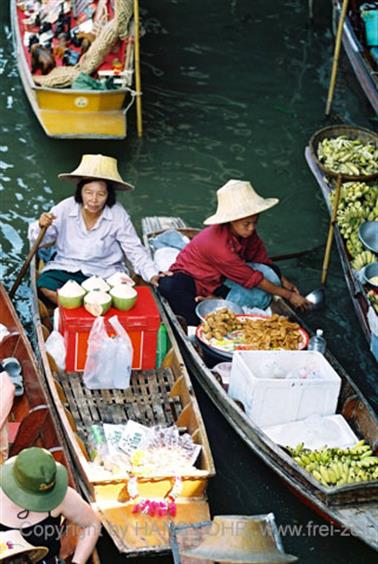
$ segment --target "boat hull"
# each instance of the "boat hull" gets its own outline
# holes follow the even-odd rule
[[[345,20],[344,25],[342,41],[343,47],[358,81],[363,91],[374,111],[378,114],[378,74],[367,57],[362,46],[355,33],[348,15]],[[337,0],[333,0],[334,19],[336,23],[339,18],[341,7],[341,3]]]
[[[336,524],[343,530],[350,531],[373,548],[378,549],[378,482],[367,483],[363,488],[350,486],[335,488],[319,487],[319,482],[297,465],[279,446],[272,442],[259,427],[255,425],[229,396],[213,375],[202,359],[199,352],[187,335],[165,299],[160,298],[179,342],[186,365],[219,411],[252,452],[261,458],[283,481],[288,488],[307,505],[314,509],[319,515]],[[347,374],[333,357],[327,353],[327,357],[342,379],[342,387],[340,395],[338,409],[356,430],[358,436],[362,436],[370,443],[375,452],[378,448],[378,423],[376,415]],[[149,239],[160,231],[171,228],[181,229],[187,234],[184,222],[178,218],[164,218],[155,217],[144,219],[142,224],[145,244],[150,251]],[[278,313],[286,315],[304,325],[302,321],[294,313],[282,300],[278,300]]]
[[[11,19],[12,33],[18,69],[24,90],[35,115],[44,131],[49,137],[58,138],[113,139],[124,139],[127,134],[127,128],[126,113],[132,102],[129,88],[104,91],[63,89],[43,87],[35,84],[26,59],[17,18],[16,0],[11,0]]]
[[[65,466],[68,472],[70,486],[77,489],[78,487],[75,475],[72,470],[72,462],[64,440],[64,436],[52,403],[42,374],[27,336],[14,308],[4,287],[0,283],[0,323],[6,326],[10,334],[0,342],[0,358],[13,357],[17,358],[22,368],[24,392],[21,396],[16,396],[7,423],[8,428],[9,456],[16,456],[22,449],[34,446],[44,448],[50,451],[56,460]],[[67,523],[66,532],[61,541],[61,558],[64,559],[70,556],[75,548],[78,531],[74,524]],[[100,563],[96,551],[91,557],[89,563],[94,564]]]
[[[47,352],[44,343],[48,330],[44,325],[44,308],[37,298],[35,263],[32,267],[34,323],[36,329],[39,351],[49,389],[62,425],[83,493],[96,511],[118,550],[129,557],[160,553],[169,551],[169,522],[182,523],[202,521],[209,518],[209,509],[206,494],[207,481],[216,473],[205,429],[194,392],[179,349],[163,310],[162,321],[167,325],[168,337],[172,347],[165,359],[162,368],[132,373],[131,386],[128,390],[86,390],[79,373],[67,373],[59,371]],[[98,472],[90,463],[85,444],[86,434],[90,426],[105,420],[109,423],[122,423],[130,419],[146,425],[169,425],[173,423],[190,433],[194,442],[201,445],[199,472],[181,476],[179,493],[175,501],[177,510],[176,515],[151,516],[135,510],[136,500],[147,499],[167,499],[175,484],[175,476],[137,477],[137,497],[130,495],[130,475],[125,472],[112,477]]]
[[[356,314],[364,335],[370,346],[372,335],[369,323],[368,316],[369,304],[361,285],[353,275],[352,269],[347,254],[343,238],[337,225],[334,225],[334,235],[345,279]],[[305,157],[308,165],[318,184],[330,215],[332,211],[331,205],[329,197],[330,192],[330,188],[324,179],[324,172],[321,171],[314,160],[309,147],[305,149]],[[378,358],[373,349],[371,351],[378,362]]]

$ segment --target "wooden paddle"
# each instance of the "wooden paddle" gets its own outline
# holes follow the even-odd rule
[[[341,44],[343,32],[343,28],[348,6],[348,0],[343,0],[342,8],[338,25],[333,60],[331,76],[329,88],[325,113],[326,116],[329,116],[333,99],[336,82],[337,72],[339,60]]]
[[[25,274],[28,268],[30,263],[37,251],[42,240],[44,236],[48,226],[46,226],[41,228],[37,238],[32,247],[13,285],[9,292],[10,298],[14,298],[13,297],[21,282],[21,281]]]
[[[136,109],[137,129],[137,133],[138,137],[142,137],[143,130],[142,119],[141,83],[140,60],[140,51],[139,38],[140,34],[139,27],[140,29],[139,16],[139,4],[138,0],[134,0],[134,55],[135,77],[136,101]]]

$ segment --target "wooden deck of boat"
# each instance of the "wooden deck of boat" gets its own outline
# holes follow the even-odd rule
[[[170,396],[169,393],[174,384],[174,378],[171,368],[162,368],[153,370],[133,373],[130,387],[126,390],[91,390],[85,387],[81,374],[75,373],[60,373],[58,379],[64,391],[68,404],[67,406],[76,423],[78,432],[83,440],[87,439],[88,430],[91,425],[99,423],[120,424],[132,420],[147,426],[159,425],[168,426],[178,420],[183,408],[179,396]]]

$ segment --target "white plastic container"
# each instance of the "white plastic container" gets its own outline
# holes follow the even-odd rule
[[[336,410],[341,384],[341,379],[323,355],[314,351],[285,351],[236,351],[233,355],[230,383],[228,393],[234,399],[241,401],[245,408],[247,416],[259,426],[269,426],[304,419],[312,415],[333,415]],[[310,374],[314,373],[313,377],[297,377],[298,374]]]
[[[269,437],[273,441],[283,447],[288,446],[294,448],[300,443],[304,442],[304,447],[312,450],[324,447],[326,445],[330,448],[348,448],[354,446],[359,440],[347,422],[341,414],[324,416],[314,415],[303,420],[276,425],[262,428]]]

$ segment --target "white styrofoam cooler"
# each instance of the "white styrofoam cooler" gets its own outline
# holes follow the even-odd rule
[[[341,448],[348,448],[354,446],[359,440],[347,422],[341,414],[323,416],[313,415],[303,420],[265,427],[262,429],[274,442],[282,446],[288,446],[295,448],[298,444],[303,442],[305,448],[314,449],[318,449],[326,445],[330,448],[338,447]]]
[[[241,401],[244,406],[247,416],[259,426],[269,426],[303,419],[311,415],[331,415],[335,413],[342,380],[323,355],[314,351],[280,351],[236,351],[233,355],[232,366],[228,394],[234,399]],[[267,367],[274,366],[279,367],[282,374],[298,371],[303,369],[316,371],[320,375],[319,379],[311,378],[288,378],[266,377]]]

